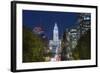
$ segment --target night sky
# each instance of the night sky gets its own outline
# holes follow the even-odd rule
[[[65,31],[65,28],[69,28],[73,26],[75,26],[75,24],[77,21],[78,17],[78,13],[66,12],[58,12],[44,11],[39,11],[27,10],[23,10],[23,25],[26,27],[31,29],[31,31],[34,27],[38,27],[38,26],[42,27],[45,33],[45,35],[49,38],[47,39],[52,39],[53,35],[53,32],[54,24],[57,23],[59,31],[59,38],[61,39],[62,36],[64,31]]]

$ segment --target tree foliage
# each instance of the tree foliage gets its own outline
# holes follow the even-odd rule
[[[63,36],[61,43],[61,50],[62,48],[61,53],[61,59],[62,61],[67,60],[66,54],[67,55],[68,42],[66,34],[66,31],[65,33],[64,31]]]
[[[90,35],[90,31],[89,29],[86,33],[85,31],[85,34],[81,36],[79,40],[78,39],[78,43],[74,51],[73,50],[73,55],[74,59],[79,59],[83,60],[86,59],[90,59],[91,57],[91,46],[90,48],[91,44],[91,40],[90,42],[91,38]]]
[[[43,41],[40,37],[29,30],[25,28],[23,28],[23,62],[41,62],[45,60],[44,57],[44,52],[45,48],[43,47],[45,47],[45,43]]]

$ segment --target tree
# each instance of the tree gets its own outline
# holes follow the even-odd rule
[[[45,60],[44,58],[44,54],[45,48],[44,50],[45,45],[46,44],[42,42],[44,41],[37,35],[32,32],[28,29],[27,30],[24,26],[23,31],[23,62],[40,62]]]
[[[68,44],[67,35],[65,31],[63,34],[63,37],[61,43],[61,59],[62,61],[67,60],[67,55],[66,57],[68,50],[67,52]]]
[[[91,40],[90,42],[91,39],[90,34],[90,30],[89,30],[87,31],[86,31],[84,35],[82,35],[78,41],[78,43],[74,51],[73,50],[73,55],[74,59],[79,59],[83,60],[86,59],[90,59],[91,57],[91,46],[90,48],[91,44]]]

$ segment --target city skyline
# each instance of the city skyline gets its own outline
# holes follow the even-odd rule
[[[64,31],[65,31],[66,28],[69,28],[75,26],[75,24],[77,21],[78,17],[78,13],[66,12],[58,12],[44,11],[35,11],[27,10],[23,10],[23,25],[31,29],[31,30],[35,27],[41,27],[44,31],[46,33],[44,33],[48,38],[49,40],[54,38],[52,37],[53,35],[52,30],[53,32],[53,28],[55,24],[56,23],[57,23],[59,30],[59,39],[61,39]]]
[[[42,55],[41,60],[38,55],[37,53],[38,59],[33,52],[34,58],[36,58],[37,61],[61,61],[68,60],[85,59],[89,59],[91,58],[90,51],[90,39],[89,41],[90,36],[91,18],[91,14],[89,13],[80,13],[64,12],[60,12],[42,11],[37,11],[23,10],[23,30],[24,34],[23,38],[25,39],[24,42],[24,47],[25,45],[28,50],[29,48],[27,48],[27,47],[29,43],[30,50],[32,48],[33,50],[39,52],[38,50],[41,50],[42,53],[40,54]],[[85,52],[87,54],[87,56],[83,53],[81,52]],[[27,58],[25,58],[25,61],[27,61]],[[84,46],[81,44],[82,42],[84,45]],[[35,61],[35,59],[31,59],[34,61]],[[45,60],[44,58],[43,56],[45,56]],[[25,44],[26,42],[27,46]],[[82,40],[83,39],[85,40]],[[84,50],[85,48],[85,51]],[[43,54],[44,53],[46,54]]]

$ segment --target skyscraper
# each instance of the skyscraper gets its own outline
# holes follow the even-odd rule
[[[58,61],[60,59],[58,59],[60,54],[61,48],[61,40],[59,38],[59,30],[57,24],[58,23],[55,23],[53,31],[53,39],[49,41],[49,47],[51,51],[52,55],[51,61]]]

